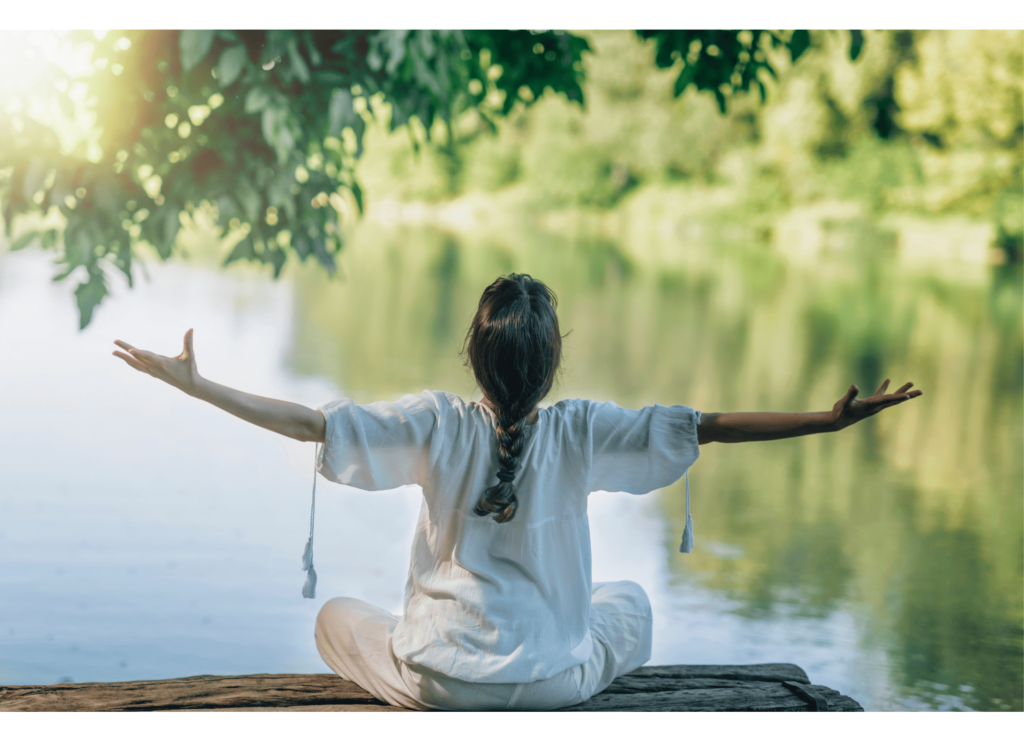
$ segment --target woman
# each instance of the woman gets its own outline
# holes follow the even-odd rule
[[[632,581],[592,584],[587,499],[593,490],[647,493],[677,481],[699,457],[699,444],[779,439],[840,429],[923,393],[909,383],[887,395],[888,378],[873,396],[859,401],[854,384],[829,412],[703,414],[689,407],[653,405],[637,411],[588,400],[564,400],[543,409],[539,405],[550,390],[561,361],[561,341],[554,293],[527,274],[498,278],[484,292],[466,338],[468,360],[484,399],[476,404],[436,390],[360,407],[344,398],[317,409],[251,395],[209,381],[198,374],[190,329],[181,354],[171,359],[119,342],[115,355],[134,367],[250,422],[298,440],[321,442],[316,469],[329,480],[367,490],[382,490],[415,483],[422,487],[424,500],[414,540],[403,615],[399,617],[355,599],[336,597],[322,606],[314,633],[321,656],[334,671],[388,703],[415,709],[553,709],[581,703],[651,658],[652,614],[646,593]],[[688,517],[682,550],[688,552],[691,530]]]

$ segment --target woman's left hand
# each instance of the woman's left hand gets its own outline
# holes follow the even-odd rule
[[[890,378],[885,380],[873,396],[863,399],[855,399],[860,390],[855,384],[851,385],[846,395],[835,404],[830,415],[833,429],[840,430],[877,413],[884,409],[904,402],[923,394],[922,390],[907,391],[913,386],[913,382],[906,383],[895,392],[890,394],[884,393],[890,382]]]

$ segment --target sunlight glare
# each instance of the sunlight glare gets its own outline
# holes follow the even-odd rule
[[[48,60],[43,48],[39,42],[39,37],[47,34],[19,31],[2,31],[0,35],[0,99],[29,94],[37,91],[35,87],[46,68]],[[56,36],[49,35],[56,43]]]

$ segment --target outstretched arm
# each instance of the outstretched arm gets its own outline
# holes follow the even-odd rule
[[[212,382],[199,375],[192,343],[193,329],[185,334],[183,352],[178,356],[173,358],[135,348],[120,340],[114,342],[127,352],[113,351],[114,355],[122,359],[133,368],[157,378],[194,397],[210,403],[242,419],[274,432],[302,441],[324,442],[326,423],[322,413],[299,404],[253,395]]]
[[[856,399],[859,388],[852,384],[845,396],[836,403],[831,411],[799,413],[775,412],[746,412],[701,414],[701,423],[697,427],[699,444],[714,442],[732,443],[780,439],[843,429],[884,409],[924,394],[921,390],[908,391],[914,383],[908,382],[891,395],[884,393],[890,382],[887,378],[872,397],[860,400]]]

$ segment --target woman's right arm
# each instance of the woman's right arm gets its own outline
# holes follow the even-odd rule
[[[837,402],[830,412],[789,413],[785,412],[747,412],[702,414],[700,423],[697,427],[698,443],[719,442],[729,443],[772,440],[840,430],[884,409],[920,396],[924,392],[917,390],[907,393],[913,383],[909,382],[892,394],[884,393],[890,382],[887,378],[873,396],[862,400],[855,399],[860,389],[853,384],[844,397]]]
[[[173,358],[135,348],[117,339],[115,343],[128,353],[114,351],[114,355],[122,359],[135,369],[153,376],[194,397],[210,403],[248,422],[297,440],[325,442],[326,422],[322,413],[299,404],[250,394],[209,381],[199,375],[192,345],[192,329],[185,334],[183,353]]]

